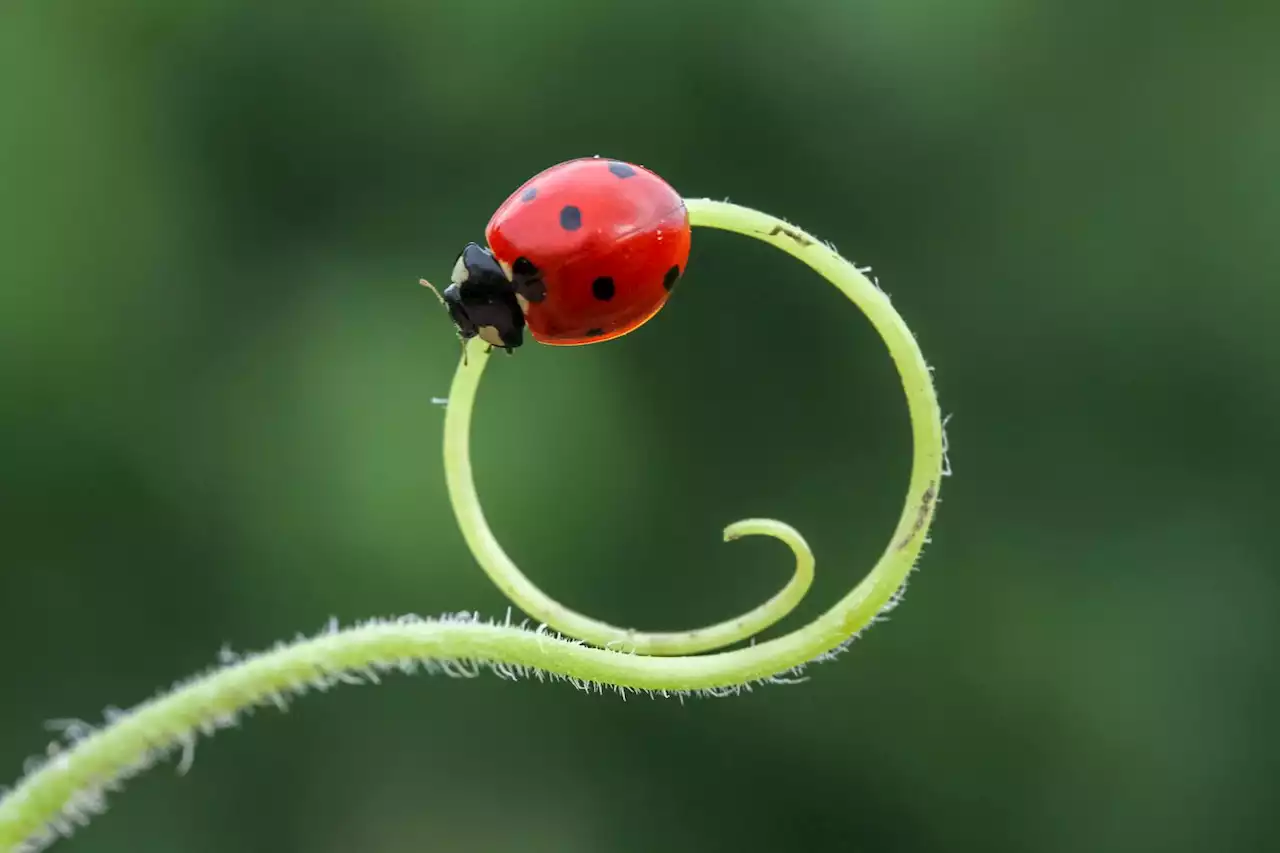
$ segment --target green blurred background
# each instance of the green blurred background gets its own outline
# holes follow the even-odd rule
[[[309,698],[203,743],[188,777],[166,765],[130,783],[105,816],[58,849],[73,851],[1188,851],[1269,849],[1279,829],[1280,747],[1273,437],[1280,423],[1278,30],[1276,3],[852,0],[796,3],[371,2],[340,4],[135,0],[113,4],[10,0],[0,12],[0,555],[0,763],[9,782],[46,742],[43,721],[128,706],[214,661],[220,645],[255,650],[337,618],[466,610],[501,616],[507,604],[473,563],[449,512],[440,464],[441,408],[458,352],[448,321],[417,278],[440,278],[509,192],[548,164],[596,153],[647,164],[689,196],[724,197],[789,218],[875,269],[936,368],[956,465],[922,567],[895,617],[805,683],[722,700],[623,702],[546,684],[416,677]],[[893,370],[870,326],[819,278],[766,245],[699,230],[682,290],[655,322],[616,343],[572,350],[530,346],[490,367],[474,433],[478,483],[499,538],[538,583],[570,605],[615,622],[672,630],[727,617],[770,596],[788,572],[785,550],[770,542],[719,543],[722,525],[762,514],[795,523],[816,548],[819,580],[791,626],[827,607],[869,567],[890,534],[907,480],[907,420]]]

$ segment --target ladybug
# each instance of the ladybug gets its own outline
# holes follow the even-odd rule
[[[683,199],[667,182],[646,168],[620,161],[595,157],[566,161],[541,172],[513,192],[491,217],[485,232],[488,249],[470,242],[456,258],[450,285],[439,295],[464,342],[474,336],[509,352],[522,345],[526,326],[534,339],[547,345],[568,346],[591,344],[617,338],[640,327],[662,308],[687,265],[691,242],[690,220]]]

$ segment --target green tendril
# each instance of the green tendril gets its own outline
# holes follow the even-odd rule
[[[876,285],[828,246],[794,226],[763,213],[723,202],[702,199],[686,201],[693,225],[731,231],[765,241],[800,260],[829,280],[864,312],[883,339],[901,377],[910,414],[914,459],[903,512],[889,543],[869,575],[824,614],[785,635],[745,647],[720,651],[775,624],[793,610],[811,586],[815,558],[800,533],[784,523],[765,519],[742,520],[725,528],[725,541],[752,535],[772,536],[790,547],[796,562],[793,578],[770,600],[737,618],[688,632],[646,633],[610,625],[573,611],[544,594],[509,559],[487,525],[474,486],[469,455],[469,427],[478,384],[490,356],[473,341],[455,375],[446,414],[444,445],[448,491],[466,541],[487,574],[515,605],[540,624],[536,627],[482,621],[472,615],[375,621],[339,630],[334,626],[317,635],[229,661],[126,712],[110,714],[102,728],[73,724],[0,802],[0,852],[38,850],[102,812],[106,794],[160,760],[181,751],[185,770],[197,737],[234,724],[244,711],[260,706],[283,705],[296,695],[345,683],[377,682],[380,673],[394,671],[473,675],[487,667],[503,677],[564,678],[585,689],[719,694],[762,681],[780,680],[841,650],[897,598],[925,542],[945,465],[943,426],[929,368],[908,328]]]

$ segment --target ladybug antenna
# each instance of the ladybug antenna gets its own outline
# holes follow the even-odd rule
[[[420,279],[419,284],[429,289],[436,297],[442,306],[448,308],[449,304],[444,298],[440,291],[426,279]],[[465,366],[468,363],[467,356],[467,346],[468,340],[459,330],[458,337],[461,347],[462,362]]]
[[[425,279],[420,279],[420,285],[430,289],[442,305],[445,305],[445,300],[441,294],[430,282]]]

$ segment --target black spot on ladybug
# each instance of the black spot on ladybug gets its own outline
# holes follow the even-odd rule
[[[600,336],[604,334],[603,328],[591,328],[586,331],[585,334],[588,337],[596,337]]]
[[[664,287],[667,291],[671,291],[681,274],[681,270],[677,264],[668,270],[664,277],[663,283]]]
[[[615,285],[612,277],[603,276],[595,279],[592,284],[592,291],[593,295],[597,300],[604,301],[608,301],[612,299],[615,294]]]
[[[537,274],[537,268],[530,260],[522,256],[517,258],[512,267],[514,274],[524,277],[531,277]]]
[[[530,202],[536,198],[538,192],[536,187],[530,187],[524,191],[521,196],[521,201],[526,203]]]
[[[579,208],[575,206],[566,206],[561,210],[560,217],[560,224],[565,230],[574,231],[580,228],[582,223],[581,212]]]
[[[608,167],[609,171],[620,179],[625,179],[634,176],[636,173],[632,167],[624,163],[616,161],[611,161]]]

